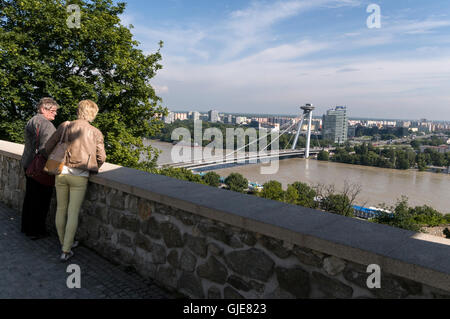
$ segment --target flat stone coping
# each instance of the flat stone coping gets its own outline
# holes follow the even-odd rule
[[[170,206],[217,221],[282,240],[286,242],[315,250],[364,265],[375,264],[379,265],[382,271],[413,280],[434,287],[450,292],[450,240],[433,236],[320,211],[208,186],[144,172],[116,165],[105,163],[98,174],[91,177],[91,182],[113,188],[146,199]],[[0,141],[0,154],[18,159],[22,153],[23,145]]]

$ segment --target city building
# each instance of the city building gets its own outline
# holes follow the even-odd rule
[[[188,118],[188,114],[185,112],[176,112],[178,113],[174,113],[174,120],[180,120],[182,121],[187,119]]]
[[[175,120],[175,113],[170,111],[169,110],[167,115],[163,117],[163,122],[166,124],[170,124],[174,122]]]
[[[348,135],[348,119],[346,107],[342,106],[337,106],[333,109],[328,110],[326,114],[323,116],[323,120],[322,124],[323,126],[322,130],[323,138],[333,141],[335,143],[343,143],[347,141]]]
[[[236,121],[235,123],[239,125],[247,122],[247,118],[242,116],[237,116],[235,121]]]
[[[214,123],[219,121],[220,120],[219,116],[219,112],[215,110],[210,110],[208,113],[209,118],[207,119],[211,122]]]
[[[188,118],[195,121],[195,120],[199,120],[200,118],[200,113],[196,111],[191,111],[193,112],[189,112],[189,114]]]

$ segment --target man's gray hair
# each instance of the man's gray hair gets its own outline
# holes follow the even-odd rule
[[[43,97],[45,98],[41,98],[36,107],[37,111],[39,111],[42,107],[48,110],[54,107],[58,108],[60,107],[57,102],[53,99],[48,97]]]

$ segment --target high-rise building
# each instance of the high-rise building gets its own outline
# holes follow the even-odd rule
[[[164,116],[163,118],[163,122],[167,124],[170,124],[174,122],[175,118],[175,113],[170,111],[169,110],[167,116]]]
[[[327,112],[323,117],[323,137],[336,143],[343,143],[347,140],[348,136],[348,119],[346,107],[338,106],[333,109],[327,111]]]
[[[196,111],[192,111],[191,113],[190,111],[189,119],[191,119],[195,121],[195,120],[199,120],[200,118],[200,113]]]
[[[215,110],[210,110],[208,113],[209,117],[209,121],[214,123],[219,121],[219,112]]]

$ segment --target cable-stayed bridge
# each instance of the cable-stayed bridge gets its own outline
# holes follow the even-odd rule
[[[310,149],[311,126],[312,118],[312,112],[314,108],[311,104],[307,104],[301,107],[303,113],[291,123],[288,123],[279,128],[283,131],[266,146],[258,152],[252,152],[246,153],[243,151],[249,146],[267,137],[268,135],[261,136],[260,138],[254,140],[234,151],[224,156],[215,156],[205,157],[200,155],[189,161],[180,161],[162,164],[158,167],[184,168],[194,170],[209,168],[211,169],[216,166],[227,166],[235,164],[240,165],[262,163],[270,161],[296,157],[303,157],[308,158],[311,154],[315,155],[323,149],[322,147]],[[298,122],[298,126],[294,141],[290,150],[276,150],[267,151],[268,147],[275,143],[281,136],[292,129]],[[306,147],[301,149],[296,149],[298,138],[301,132],[302,126],[305,119],[308,121],[306,140]]]

